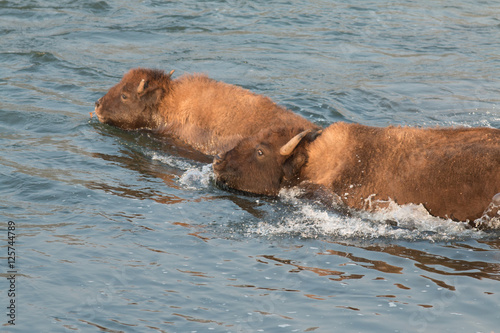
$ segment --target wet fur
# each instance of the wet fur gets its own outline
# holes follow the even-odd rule
[[[138,68],[128,72],[117,85],[111,88],[108,93],[96,103],[96,113],[100,121],[128,130],[145,128],[153,130],[160,134],[175,137],[208,155],[220,154],[234,147],[242,138],[254,135],[262,129],[274,126],[304,126],[310,128],[319,128],[300,116],[276,104],[269,98],[251,92],[240,87],[213,80],[202,74],[186,75],[174,80],[162,71]],[[146,83],[143,94],[137,94],[137,88],[143,78]],[[120,98],[123,93],[131,95],[125,102]]]
[[[303,128],[286,128],[264,131],[254,137],[243,140],[236,147],[214,163],[214,170],[218,179],[230,186],[250,192],[276,196],[281,188],[310,182],[332,191],[349,207],[370,210],[386,206],[390,200],[402,205],[410,203],[421,204],[434,216],[461,221],[473,221],[483,216],[493,197],[500,192],[500,130],[488,128],[430,128],[390,127],[380,128],[339,122],[327,127],[317,138],[312,135],[306,136],[290,156],[279,156],[279,149],[295,135],[301,132]],[[255,150],[261,146],[268,146],[270,156],[265,164],[255,160]]]
[[[485,128],[462,128],[458,129],[442,128],[426,129],[399,127],[376,128],[353,124],[338,123],[327,128],[319,139],[311,143],[307,150],[309,162],[300,175],[315,183],[332,188],[349,207],[371,209],[370,205],[381,207],[389,198],[399,204],[420,203],[433,215],[460,221],[472,221],[482,216],[494,195],[500,191],[500,130]]]

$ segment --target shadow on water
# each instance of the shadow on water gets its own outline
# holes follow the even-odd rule
[[[481,280],[482,279],[500,280],[500,264],[496,263],[476,261],[472,261],[447,257],[441,254],[435,254],[420,250],[399,245],[390,245],[386,246],[374,245],[360,247],[366,250],[372,252],[384,253],[389,255],[411,260],[417,268],[427,272],[445,276],[466,276]],[[387,270],[386,268],[390,266],[385,264],[381,266],[379,265],[365,266],[368,268],[376,269],[383,272],[394,273],[401,273],[402,268]],[[335,251],[327,251],[328,254],[333,255],[347,256],[355,262],[362,262],[364,261],[353,257],[349,254]],[[478,248],[473,251],[488,251],[483,249]],[[463,248],[456,243],[453,247],[458,248]],[[466,249],[471,249],[467,245]],[[445,287],[443,284],[439,286]]]
[[[433,253],[406,246],[377,244],[363,245],[356,243],[336,242],[326,242],[331,245],[322,244],[320,248],[332,247],[336,249],[316,249],[316,253],[309,253],[308,258],[300,259],[293,256],[298,253],[294,250],[288,258],[282,255],[270,254],[263,254],[254,258],[256,262],[288,268],[288,273],[312,272],[316,275],[333,281],[358,280],[371,276],[365,269],[372,270],[386,274],[407,274],[415,269],[419,269],[421,277],[434,283],[439,287],[454,291],[456,286],[449,284],[453,277],[468,277],[478,280],[487,279],[500,281],[500,264],[473,259],[469,260],[452,258],[442,254]],[[354,270],[348,267],[353,265],[362,268],[363,274],[353,273]],[[371,258],[380,258],[380,254],[389,255],[388,260],[394,263]],[[400,266],[395,264],[394,257],[405,259]],[[498,240],[485,242],[493,248],[494,244],[498,245]],[[395,285],[401,289],[411,289],[403,284]],[[472,251],[486,251],[495,252],[486,249],[478,248]],[[453,244],[453,248],[462,248],[461,244]],[[336,248],[352,249],[352,251],[341,251]],[[332,256],[337,258],[326,259],[320,257]],[[346,267],[346,270],[339,270],[338,267]],[[338,264],[324,264],[330,262]],[[337,269],[330,269],[333,265]]]
[[[113,152],[107,153],[91,153],[92,157],[137,173],[141,178],[161,179],[167,187],[176,190],[181,190],[178,180],[187,169],[211,162],[211,157],[201,154],[171,138],[161,137],[149,131],[124,131],[107,125],[91,122],[91,126],[97,131],[96,135],[113,138],[118,144]],[[85,184],[88,188],[101,190],[115,195],[143,200],[150,199],[159,203],[174,204],[185,200],[175,195],[167,195],[161,190],[150,188],[133,188],[143,186],[143,184],[123,184],[122,182],[112,181],[108,178],[103,178],[103,181],[90,181]]]
[[[141,151],[148,150],[162,152],[163,154],[175,156],[183,159],[200,163],[212,163],[213,157],[203,154],[195,150],[188,145],[174,138],[156,134],[154,131],[146,130],[141,130],[127,131],[108,125],[99,123],[97,120],[91,120],[89,123],[92,128],[97,132],[96,135],[101,135],[113,138],[121,144],[137,151]]]

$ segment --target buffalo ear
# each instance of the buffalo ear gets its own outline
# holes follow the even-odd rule
[[[158,89],[158,86],[153,82],[151,82],[145,79],[142,79],[137,88],[137,94],[140,96],[146,95],[147,94]]]
[[[294,179],[297,179],[300,173],[301,168],[304,166],[307,161],[307,159],[306,155],[302,152],[297,152],[297,153],[287,159],[284,164],[283,167],[284,177],[283,175],[284,180],[293,182]]]
[[[161,92],[161,90],[159,86],[153,82],[150,82],[144,79],[142,79],[137,88],[137,94],[140,99],[142,99],[147,102],[155,102],[160,98]]]
[[[293,138],[286,144],[280,149],[280,155],[288,156],[283,166],[284,179],[292,183],[298,179],[301,170],[308,160],[306,150],[302,147],[303,148],[298,148],[301,141],[309,143],[313,141],[321,134],[322,130],[313,130],[309,129],[300,133]]]

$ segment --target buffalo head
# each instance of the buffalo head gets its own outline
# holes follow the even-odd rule
[[[99,121],[124,129],[129,130],[143,128],[151,128],[157,126],[157,122],[158,106],[163,96],[168,92],[170,80],[173,71],[167,74],[160,70],[156,70],[137,68],[129,71],[122,79],[119,83],[114,86],[101,98],[95,104],[95,111]]]
[[[321,130],[317,130],[298,128],[277,128],[260,131],[256,136],[243,139],[233,149],[214,159],[213,167],[216,177],[216,181],[219,186],[249,193],[272,196],[276,196],[282,187],[297,185],[300,181],[300,171],[307,161],[306,145],[318,136]]]

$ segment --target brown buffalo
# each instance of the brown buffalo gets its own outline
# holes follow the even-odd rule
[[[214,155],[230,150],[242,138],[254,135],[261,129],[276,126],[302,126],[306,128],[317,129],[319,127],[300,116],[274,103],[271,99],[251,92],[240,87],[213,80],[203,75],[184,75],[177,79],[170,79],[173,71],[168,74],[160,70],[137,68],[129,71],[118,84],[113,87],[95,103],[95,113],[100,121],[126,130],[149,129],[165,135],[179,139],[205,154]]]
[[[276,196],[281,188],[303,184],[312,184],[334,193],[343,203],[352,208],[372,210],[386,206],[391,200],[401,205],[410,203],[421,204],[433,215],[458,221],[477,221],[486,215],[499,219],[500,193],[500,130],[489,128],[428,128],[390,127],[380,128],[339,122],[331,125],[322,131],[293,127],[286,127],[264,130],[256,136],[241,140],[236,147],[214,160],[213,166],[217,181],[221,186],[257,194]]]

